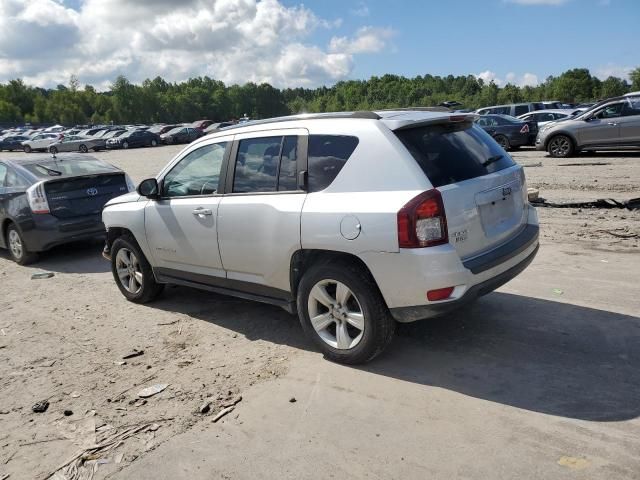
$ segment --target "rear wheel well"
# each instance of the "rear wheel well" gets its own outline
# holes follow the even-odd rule
[[[295,252],[291,259],[290,274],[290,280],[292,296],[296,298],[299,284],[305,272],[314,265],[321,264],[345,264],[354,266],[359,269],[373,281],[377,285],[374,278],[369,269],[363,261],[355,255],[343,252],[326,250],[312,249],[303,249]]]
[[[2,222],[2,227],[0,231],[2,240],[4,242],[6,241],[6,237],[9,226],[13,223],[13,221],[9,219],[5,219],[3,223]]]

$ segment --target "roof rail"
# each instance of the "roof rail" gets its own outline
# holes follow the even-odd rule
[[[334,112],[318,113],[302,114],[256,120],[246,122],[222,128],[217,131],[225,131],[239,128],[247,126],[251,126],[265,124],[314,119],[368,119],[379,120],[381,117],[373,111],[354,111],[350,112]]]
[[[396,108],[380,109],[375,111],[418,111],[439,112],[451,112],[451,109],[441,106],[429,107],[417,106],[415,107],[404,107]]]

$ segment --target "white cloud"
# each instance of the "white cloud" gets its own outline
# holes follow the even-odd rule
[[[314,86],[334,82],[348,77],[354,66],[356,54],[381,51],[392,34],[390,29],[364,27],[349,37],[335,38],[328,49],[313,44],[309,38],[316,29],[333,29],[341,25],[342,19],[322,19],[304,5],[286,6],[279,0],[141,0],[85,0],[74,10],[58,0],[0,0],[0,83],[20,76],[30,83],[41,86],[51,86],[65,82],[75,73],[82,83],[89,83],[105,89],[117,75],[123,74],[135,83],[159,75],[170,81],[180,81],[195,76],[206,75],[229,83],[268,82],[278,87],[297,86]]]
[[[624,80],[630,81],[630,73],[634,68],[630,66],[622,66],[610,63],[604,66],[601,66],[595,69],[594,75],[600,79],[603,80],[611,76],[618,77]]]
[[[371,14],[370,13],[368,6],[363,2],[359,2],[357,7],[350,10],[350,13],[355,16],[362,17],[367,17]]]
[[[486,70],[476,75],[476,78],[481,79],[486,83],[490,83],[492,80],[497,86],[502,86],[508,83],[522,87],[525,86],[535,86],[540,83],[537,75],[527,72],[522,75],[518,75],[513,72],[508,72],[502,80],[496,73],[490,70]]]
[[[528,6],[544,5],[549,6],[559,6],[567,3],[572,0],[505,0],[507,3],[511,3]]]
[[[361,27],[352,38],[344,37],[333,37],[330,42],[329,49],[332,52],[343,52],[351,54],[364,53],[373,53],[378,52],[384,49],[388,41],[395,33],[391,28],[377,28],[369,26]]]

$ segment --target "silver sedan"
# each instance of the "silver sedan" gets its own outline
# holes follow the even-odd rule
[[[67,152],[80,152],[85,153],[92,149],[96,151],[105,147],[105,140],[98,138],[75,136],[66,136],[60,140],[51,144],[48,149],[50,153]]]

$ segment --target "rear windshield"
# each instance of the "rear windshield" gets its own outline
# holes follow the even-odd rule
[[[74,176],[88,175],[100,173],[119,172],[120,170],[113,166],[96,159],[79,160],[74,158],[73,160],[60,160],[56,161],[46,160],[36,163],[22,164],[22,167],[39,177]]]
[[[486,175],[513,166],[514,162],[496,142],[481,128],[470,123],[464,122],[432,125],[397,131],[396,134],[418,163],[434,187],[446,185]]]

